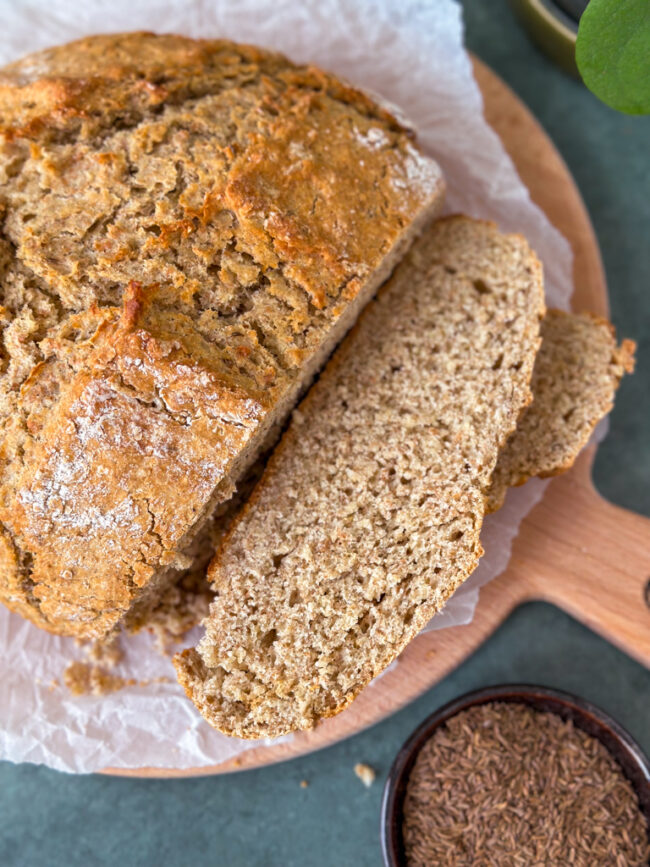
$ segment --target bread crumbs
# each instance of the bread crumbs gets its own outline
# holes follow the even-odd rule
[[[137,683],[133,678],[128,679],[112,674],[100,665],[78,661],[74,661],[67,666],[63,675],[64,684],[72,694],[77,696],[86,695],[103,696]]]
[[[376,772],[372,767],[364,763],[357,763],[354,767],[354,772],[358,778],[362,781],[364,785],[368,788],[372,785],[376,778]]]

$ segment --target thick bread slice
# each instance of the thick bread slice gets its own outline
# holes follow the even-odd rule
[[[633,371],[635,343],[627,339],[617,346],[613,325],[589,313],[572,314],[550,309],[541,324],[542,344],[536,358],[531,386],[533,401],[523,411],[515,431],[500,454],[489,492],[488,511],[496,511],[502,506],[507,486],[521,484],[531,477],[555,475],[570,468],[598,422],[611,408],[617,386],[623,373]],[[177,641],[183,632],[201,621],[209,593],[204,569],[182,578],[189,588],[186,592],[172,586],[151,612],[145,612],[142,621],[129,620],[129,626],[140,628],[144,625],[159,633],[168,633]],[[211,539],[205,547],[204,557],[216,548],[249,495],[261,472],[257,466],[257,472],[247,477],[245,485],[238,485],[237,496],[228,501],[228,510],[210,523]]]
[[[493,512],[502,506],[508,487],[520,485],[533,476],[548,477],[564,472],[572,466],[579,452],[587,442],[597,424],[612,408],[616,390],[624,372],[631,373],[634,367],[634,342],[626,340],[617,346],[614,328],[605,320],[587,313],[578,315],[550,309],[541,325],[542,342],[535,364],[531,386],[534,400],[523,412],[497,463],[489,493],[488,511]]]
[[[591,314],[571,314],[551,309],[541,324],[542,344],[536,358],[531,386],[533,401],[523,411],[515,431],[500,454],[489,492],[488,511],[496,511],[503,503],[507,485],[516,485],[535,475],[554,475],[569,469],[598,422],[611,408],[617,386],[623,373],[633,371],[635,344],[627,339],[617,346],[613,325]],[[153,611],[147,612],[143,621],[128,624],[139,629],[144,625],[159,633],[168,633],[177,642],[184,632],[201,621],[209,594],[205,568],[198,575],[191,573],[182,580],[191,588],[184,592],[172,586]],[[250,494],[262,470],[257,466],[257,473],[248,476],[244,485],[238,486],[237,496],[229,501],[227,511],[210,523],[211,539],[205,550],[206,555],[215,550]]]
[[[89,638],[101,637],[154,597],[177,570],[190,566],[198,532],[277,431],[302,391],[427,220],[440,208],[443,186],[438,166],[413,147],[410,133],[368,97],[318,69],[293,65],[281,55],[231,43],[137,33],[95,37],[33,55],[0,71],[0,280],[2,285],[0,379],[0,600],[47,630]]]
[[[479,540],[487,490],[497,456],[530,397],[529,383],[539,342],[539,322],[544,310],[541,266],[522,237],[501,235],[493,225],[460,217],[440,220],[419,240],[345,342],[294,416],[251,499],[227,536],[210,570],[216,594],[200,646],[174,658],[180,681],[207,721],[227,734],[254,739],[306,728],[344,708],[372,678],[386,667],[474,569],[482,552]]]

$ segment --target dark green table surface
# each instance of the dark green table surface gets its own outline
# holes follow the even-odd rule
[[[380,859],[378,828],[382,785],[395,752],[414,727],[430,712],[464,691],[495,682],[531,681],[580,693],[614,714],[650,752],[650,673],[553,607],[539,603],[522,606],[480,650],[445,681],[389,720],[354,738],[322,752],[278,766],[233,776],[175,781],[146,781],[67,776],[40,767],[0,764],[0,867],[89,867],[93,865],[200,867],[207,865],[379,865]],[[599,237],[607,271],[613,319],[620,332],[639,343],[637,375],[624,381],[612,419],[611,432],[596,457],[595,478],[601,492],[617,503],[650,516],[650,118],[630,118],[614,113],[551,65],[529,43],[512,18],[506,1],[464,0],[468,46],[507,81],[540,119],[570,166],[585,199]],[[378,769],[377,782],[367,790],[353,774],[353,765],[361,760]]]

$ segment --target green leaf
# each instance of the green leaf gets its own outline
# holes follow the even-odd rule
[[[606,104],[620,111],[632,114],[650,114],[650,0],[591,0],[580,21],[576,45],[576,61],[583,80],[589,89]]]

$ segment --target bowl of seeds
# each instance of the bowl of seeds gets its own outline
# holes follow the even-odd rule
[[[384,863],[389,867],[508,867],[516,865],[552,867],[643,867],[650,863],[650,762],[638,744],[615,720],[583,699],[551,689],[528,685],[508,685],[481,689],[454,700],[425,720],[404,744],[394,762],[384,790],[381,828]]]

